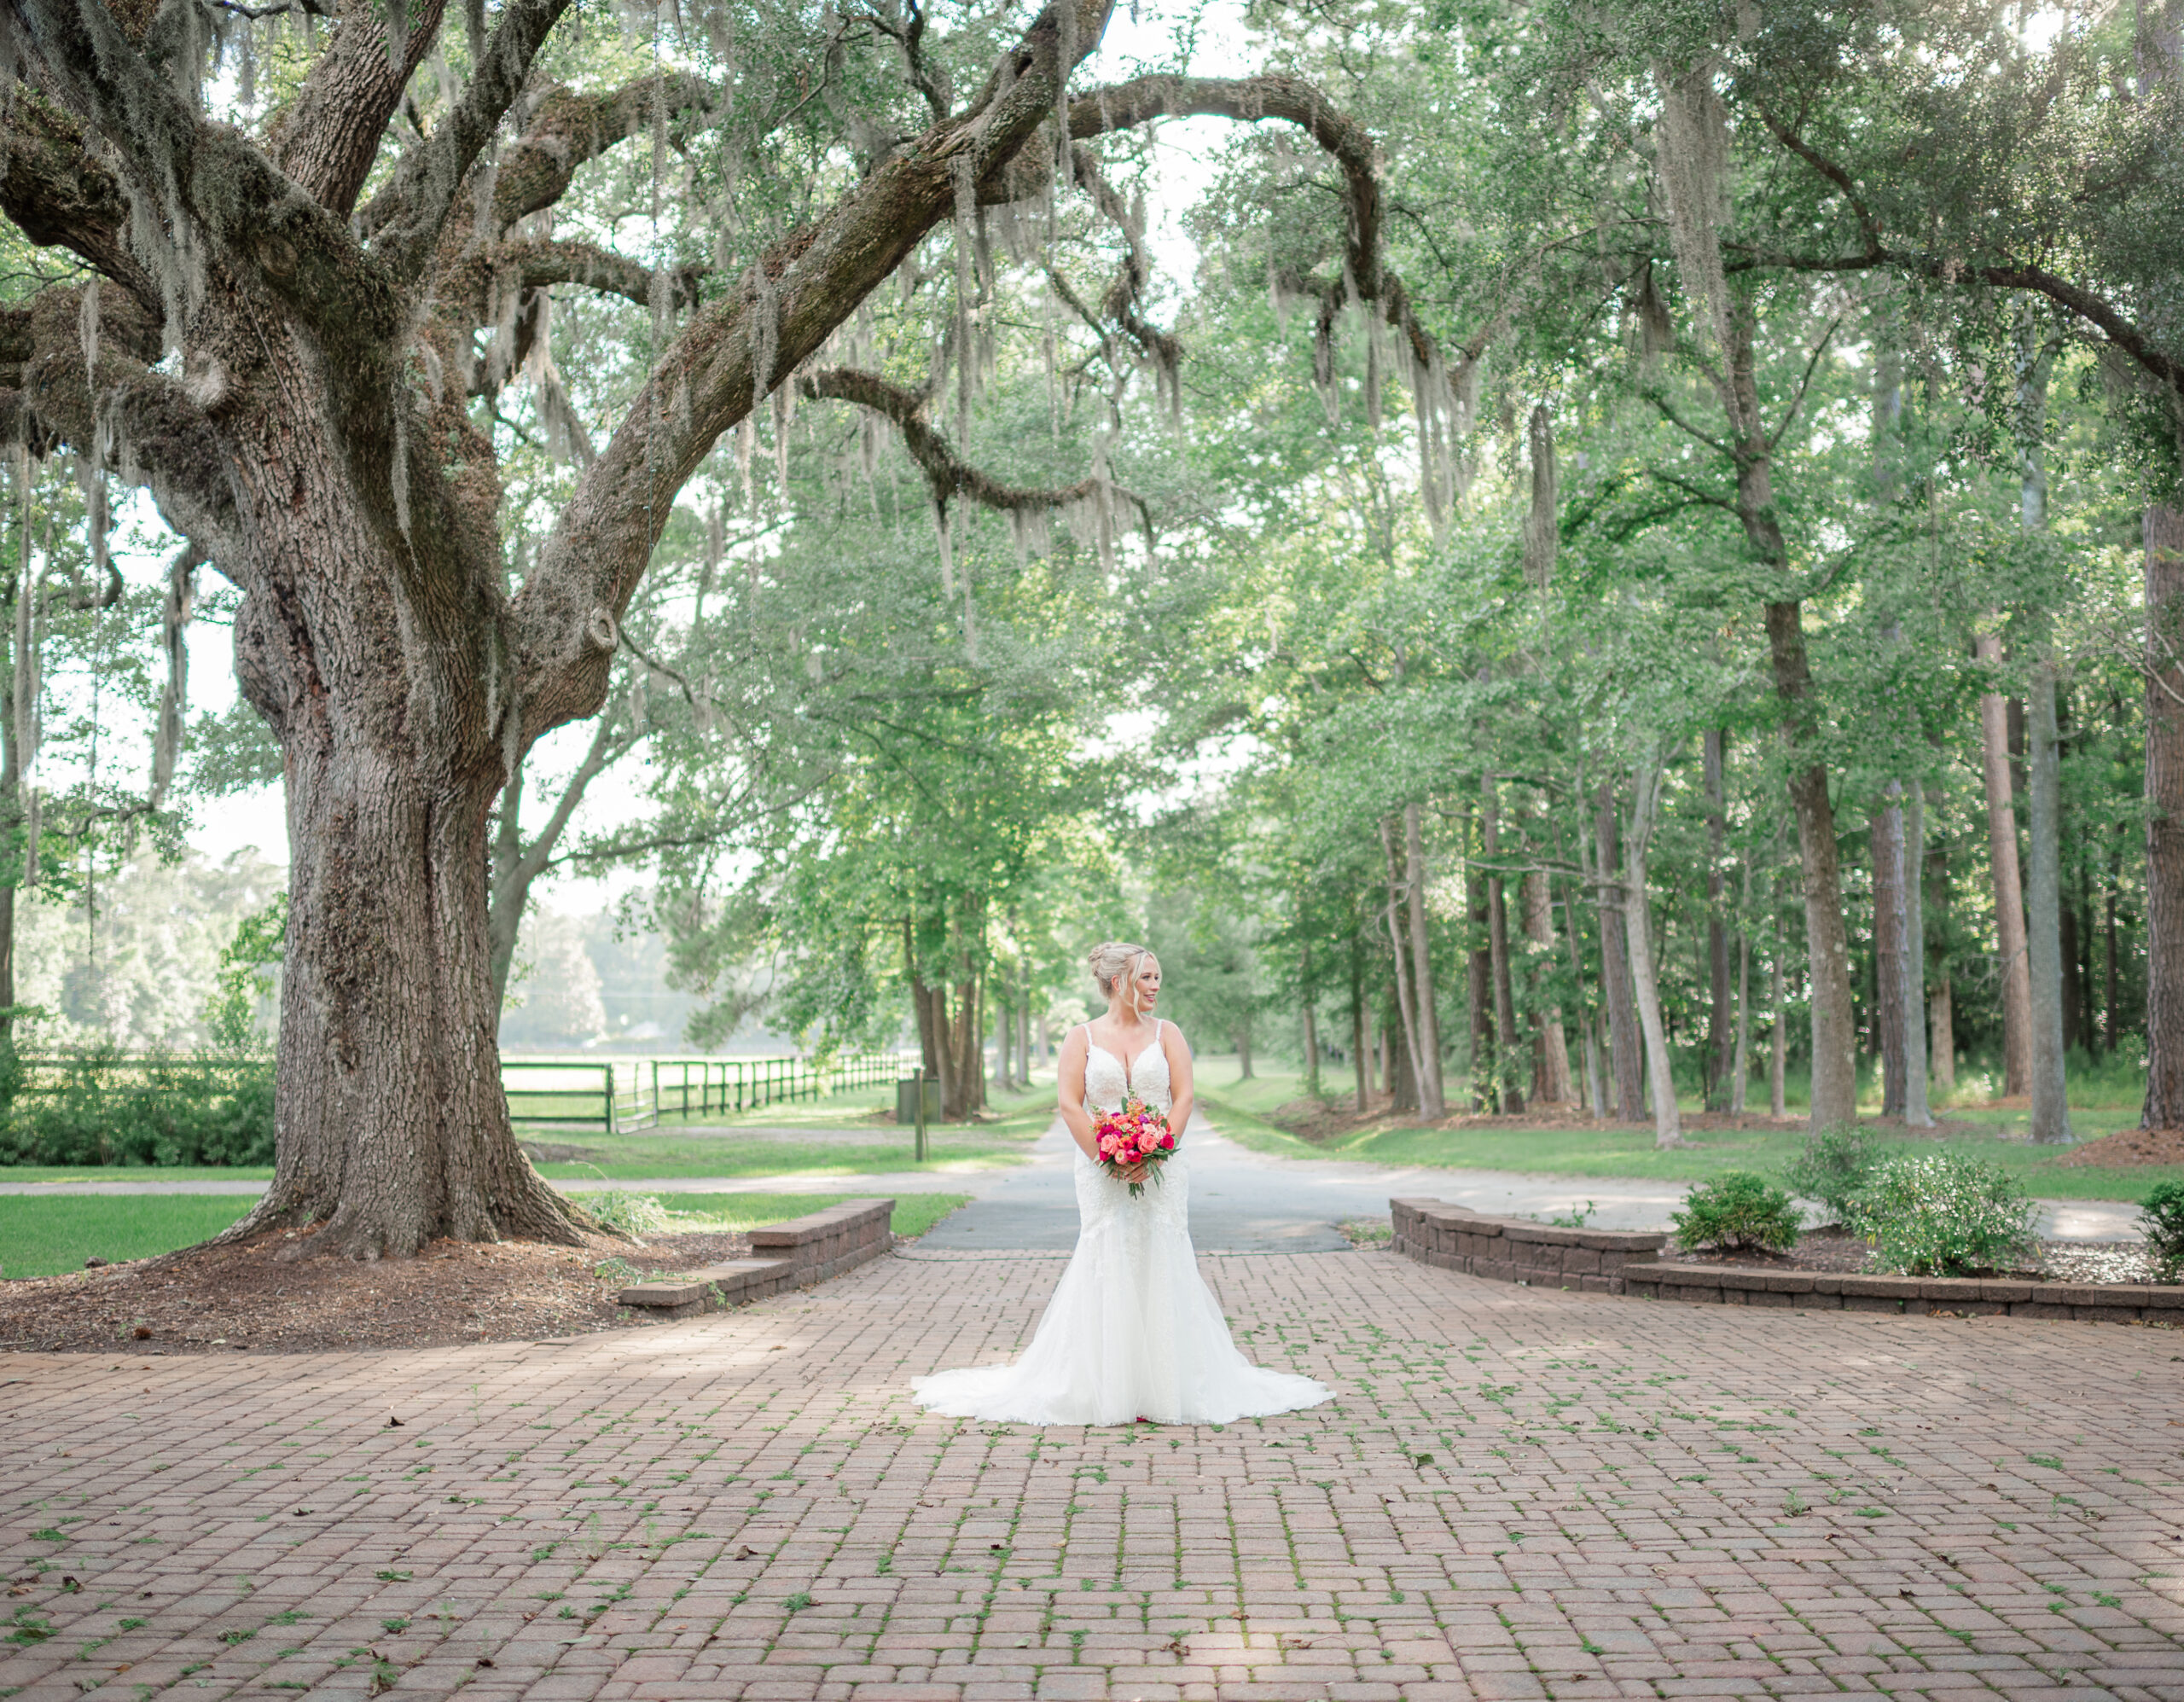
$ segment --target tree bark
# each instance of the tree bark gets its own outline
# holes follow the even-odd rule
[[[2147,626],[2146,741],[2147,971],[2146,1016],[2147,1086],[2140,1126],[2150,1129],[2184,1128],[2184,509],[2155,504],[2144,515],[2145,597]]]
[[[2059,857],[2059,765],[2055,707],[2055,683],[2052,663],[2043,657],[2035,668],[2030,687],[2030,871],[2027,921],[2029,984],[2031,998],[2031,1136],[2037,1142],[2061,1143],[2072,1138],[2066,1092],[2062,1005]]]
[[[1426,1078],[1421,1045],[1421,1018],[1413,1001],[1411,981],[1406,966],[1407,950],[1404,930],[1398,920],[1400,899],[1403,886],[1396,851],[1392,817],[1382,816],[1380,825],[1387,876],[1385,917],[1392,956],[1397,1011],[1412,1082],[1422,1088]]]
[[[2105,975],[2103,1035],[2104,1052],[2112,1054],[2117,1044],[2118,1025],[2119,963],[2117,918],[2118,884],[2121,872],[2121,823],[2111,847],[2104,897]]]
[[[1303,1037],[1306,1058],[1308,1094],[1316,1100],[1320,1095],[1321,1078],[1321,1060],[1316,1010],[1308,1000],[1303,1009]]]
[[[1240,1062],[1239,1082],[1253,1079],[1252,1025],[1248,1015],[1238,1027],[1235,1043]]]
[[[1419,1049],[1424,1068],[1420,1081],[1421,1109],[1427,1120],[1438,1121],[1446,1115],[1445,1092],[1435,983],[1431,955],[1426,898],[1429,878],[1423,841],[1420,805],[1414,803],[1407,805],[1404,813],[1409,929],[1419,1027]]]
[[[1908,975],[1902,897],[1904,862],[1900,783],[1891,780],[1884,805],[1873,813],[1870,830],[1873,898],[1873,944],[1876,975],[1874,1033],[1883,1063],[1883,1117],[1901,1118],[1905,1113],[1904,1009]]]
[[[1944,1098],[1955,1092],[1953,991],[1946,967],[1935,980],[1927,996],[1928,1018],[1934,1086]]]
[[[1476,860],[1468,860],[1466,875],[1467,897],[1473,945],[1467,956],[1467,1004],[1471,1040],[1468,1102],[1472,1112],[1491,1112],[1496,1108],[1496,1040],[1494,1024],[1489,909],[1484,877]]]
[[[1657,816],[1661,772],[1657,762],[1647,762],[1635,774],[1633,810],[1625,839],[1623,902],[1653,1100],[1657,1148],[1682,1146],[1680,1116],[1660,1001],[1650,932],[1647,871],[1647,852]]]
[[[1544,1004],[1536,985],[1531,990],[1531,1002],[1538,1011],[1540,1044],[1535,1089],[1538,1098],[1548,1104],[1566,1105],[1576,1102],[1562,1011],[1559,1004]],[[1536,949],[1536,958],[1541,977],[1550,971],[1554,944],[1548,878],[1543,870],[1528,870],[1520,884],[1524,932]]]
[[[1350,953],[1350,989],[1351,1043],[1356,1088],[1356,1111],[1362,1116],[1370,1112],[1368,1066],[1363,993],[1362,970],[1363,945],[1360,932],[1352,932]]]
[[[1578,925],[1579,905],[1576,897],[1565,894],[1565,930],[1573,975],[1573,986],[1578,990],[1578,1008],[1587,1107],[1594,1118],[1607,1118],[1595,1012],[1583,992],[1586,982]],[[1581,832],[1581,842],[1589,837]]]
[[[1711,1001],[1705,1106],[1717,1110],[1735,1091],[1725,1092],[1733,1065],[1734,1039],[1730,1006],[1728,931],[1725,912],[1726,890],[1723,860],[1727,826],[1724,770],[1724,735],[1721,729],[1710,727],[1702,733],[1703,774],[1707,808],[1707,864],[1705,876],[1708,955]]]
[[[1500,1111],[1506,1114],[1520,1113],[1525,1108],[1524,1095],[1516,1083],[1514,1071],[1517,1028],[1510,965],[1504,879],[1499,867],[1498,784],[1491,773],[1483,777],[1482,848],[1488,864],[1487,887],[1490,959],[1495,1011],[1496,1097]]]
[[[1774,879],[1774,897],[1770,909],[1770,987],[1773,1016],[1770,1037],[1769,1089],[1770,1116],[1777,1122],[1786,1118],[1786,994],[1783,932],[1781,877],[1778,873]]]
[[[1612,787],[1602,781],[1594,798],[1598,892],[1601,914],[1602,978],[1608,1014],[1611,1060],[1616,1087],[1616,1117],[1627,1123],[1645,1120],[1637,1016],[1632,1002],[1631,970],[1627,955],[1628,909],[1617,872],[1620,834]]]
[[[2015,1096],[2030,1093],[2030,988],[2005,701],[2000,694],[1989,693],[1980,696],[1983,773],[1988,816],[1990,868],[1994,892],[2004,1034],[2004,1095]],[[1984,632],[1975,638],[1975,658],[1998,665],[2001,659],[2000,637]]]
[[[1929,1101],[1927,1042],[1923,998],[1926,979],[1925,927],[1922,874],[1926,833],[1923,790],[1914,783],[1903,806],[1902,866],[1898,885],[1902,897],[1904,964],[1900,1000],[1903,1025],[1902,1048],[1905,1060],[1905,1116],[1908,1127],[1924,1130],[1935,1127]]]

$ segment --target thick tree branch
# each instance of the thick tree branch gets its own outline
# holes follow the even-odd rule
[[[397,109],[410,78],[427,56],[440,27],[445,0],[425,0],[414,11],[399,14],[411,20],[399,64],[389,62],[388,9],[382,4],[350,4],[296,96],[275,119],[267,139],[273,162],[314,200],[346,219],[379,153],[388,122]]]
[[[374,248],[399,276],[408,280],[421,275],[439,246],[442,229],[475,162],[525,85],[535,55],[570,0],[507,0],[468,83],[450,111],[422,144],[405,154],[389,183],[388,206],[374,237]]]
[[[399,323],[399,309],[388,276],[357,248],[346,223],[276,168],[240,131],[208,123],[130,41],[101,0],[0,0],[18,34],[37,53],[52,90],[118,154],[137,195],[148,196],[171,224],[166,239],[183,249],[208,243],[224,262],[247,267],[318,336],[331,369],[373,382],[384,372],[383,354]]]
[[[584,476],[515,602],[512,632],[522,677],[523,739],[595,710],[606,690],[619,618],[641,578],[680,490],[720,437],[811,354],[932,228],[954,215],[959,180],[977,194],[996,179],[1054,108],[1068,69],[1097,47],[1113,0],[1049,0],[971,106],[892,154],[816,223],[769,249],[739,288],[701,311],[660,359],[600,458]]]
[[[65,247],[105,276],[125,286],[154,314],[163,306],[157,288],[125,244],[130,206],[118,179],[86,152],[80,126],[27,89],[17,90],[8,122],[0,127],[0,209],[34,245]]]
[[[800,392],[809,398],[847,401],[868,409],[890,421],[901,435],[906,450],[924,473],[936,502],[943,504],[959,497],[997,511],[1043,512],[1086,500],[1096,495],[1104,481],[1094,476],[1066,487],[1044,489],[1009,485],[990,477],[961,458],[946,439],[923,416],[924,398],[874,375],[836,367],[807,374],[797,381]]]

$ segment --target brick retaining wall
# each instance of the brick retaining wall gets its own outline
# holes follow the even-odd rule
[[[1667,1244],[1664,1233],[1577,1230],[1481,1214],[1432,1199],[1391,1198],[1395,1252],[1432,1266],[1492,1280],[1691,1303],[1953,1316],[1997,1315],[2184,1326],[2184,1287],[2064,1284],[2020,1280],[1957,1279],[1769,1270],[1733,1266],[1663,1262],[1652,1258]]]
[[[1658,1252],[1667,1240],[1664,1234],[1564,1229],[1523,1219],[1488,1216],[1434,1199],[1398,1197],[1391,1200],[1396,1251],[1426,1264],[1492,1280],[1610,1293],[1624,1293],[1629,1264]]]
[[[682,1317],[721,1306],[739,1305],[824,1281],[877,1257],[892,1248],[892,1199],[858,1199],[803,1217],[752,1230],[749,1237],[755,1256],[692,1271],[683,1277],[647,1281],[625,1287],[616,1294],[617,1304],[644,1308],[662,1317]]]
[[[2002,1279],[1944,1278],[1768,1270],[1697,1263],[1649,1263],[1628,1264],[1623,1271],[1627,1292],[1635,1297],[1707,1304],[1958,1316],[1999,1315],[2116,1322],[2140,1322],[2184,1326],[2184,1287],[2122,1284],[2089,1285]]]

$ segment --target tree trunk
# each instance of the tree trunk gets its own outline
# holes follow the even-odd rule
[[[1350,992],[1351,1023],[1351,1047],[1356,1082],[1356,1111],[1362,1116],[1370,1112],[1368,1066],[1362,983],[1362,940],[1354,932],[1350,946]]]
[[[1496,1036],[1496,1083],[1499,1109],[1505,1114],[1520,1113],[1525,1107],[1514,1072],[1517,1029],[1510,966],[1504,879],[1499,866],[1498,783],[1490,773],[1483,779],[1482,849],[1488,863],[1487,888],[1490,958],[1493,990]]]
[[[1900,781],[1888,782],[1887,800],[1873,816],[1870,830],[1873,898],[1873,936],[1875,962],[1875,1035],[1883,1064],[1883,1116],[1888,1118],[1905,1116],[1906,1065],[1903,1045],[1908,970],[1902,896],[1904,874],[1903,828]]]
[[[1661,772],[1656,762],[1642,764],[1635,776],[1633,811],[1624,847],[1623,909],[1652,1093],[1657,1147],[1671,1147],[1684,1145],[1650,936],[1647,875],[1647,852],[1657,813]]]
[[[1576,1102],[1562,1012],[1559,1005],[1547,1005],[1538,1010],[1540,1044],[1535,1089],[1538,1098],[1548,1104],[1570,1105]],[[1543,978],[1551,968],[1554,941],[1548,878],[1543,870],[1529,870],[1519,883],[1525,936],[1535,945],[1539,974]],[[1531,992],[1536,1008],[1542,1004],[1536,985]]]
[[[2037,1142],[2061,1143],[2072,1138],[2066,1093],[2062,1002],[2059,857],[2059,767],[2055,706],[2055,682],[2052,663],[2044,658],[2036,665],[2030,684],[2029,782],[2030,868],[2028,886],[2028,961],[2031,1025],[2031,1137]]]
[[[1403,886],[1396,853],[1392,817],[1383,816],[1380,823],[1387,878],[1385,917],[1392,955],[1397,1012],[1412,1083],[1423,1086],[1426,1077],[1421,1045],[1421,1015],[1413,1000],[1411,984],[1407,968],[1405,931],[1399,921],[1399,904]]]
[[[462,786],[404,738],[382,741],[353,723],[351,704],[330,698],[284,706],[284,747],[292,862],[276,1092],[280,1131],[273,1186],[229,1236],[322,1222],[308,1250],[362,1258],[410,1256],[433,1239],[577,1240],[583,1218],[537,1176],[515,1141],[501,1082],[488,927],[486,821],[501,776],[491,769]],[[392,869],[422,872],[420,882],[387,880]],[[247,628],[238,650],[256,641]]]
[[[1724,735],[1719,728],[1707,728],[1703,734],[1703,773],[1707,806],[1707,862],[1705,885],[1711,1002],[1708,1052],[1711,1061],[1707,1074],[1705,1105],[1716,1110],[1738,1092],[1723,1093],[1733,1067],[1734,1040],[1730,1000],[1728,930],[1727,927],[1725,872],[1722,866],[1726,834],[1726,803],[1724,774]]]
[[[1013,1008],[1004,996],[996,1002],[994,1092],[1007,1093],[1014,1084],[1012,1065],[1014,1015]]]
[[[1770,1117],[1778,1122],[1786,1118],[1786,1029],[1785,1017],[1786,990],[1782,949],[1778,937],[1771,961],[1771,994],[1774,1014],[1771,1027],[1769,1068],[1769,1096]]]
[[[1955,1092],[1953,992],[1946,968],[1935,980],[1927,998],[1932,1078],[1936,1088],[1944,1099]]]
[[[941,1061],[942,1053],[938,1039],[938,1019],[936,1010],[938,990],[914,975],[911,981],[912,999],[919,1031],[922,1066],[926,1078],[938,1083],[944,1079]]]
[[[2030,990],[2005,703],[1999,693],[1980,696],[1983,773],[1988,813],[1989,850],[1997,937],[2004,1034],[2004,1095],[2017,1096],[2030,1092]],[[1975,657],[1980,661],[1998,664],[2001,659],[2000,638],[1986,632],[1975,639]]]
[[[2140,1126],[2150,1129],[2184,1128],[2184,509],[2155,504],[2145,514],[2145,601],[2147,624],[2146,743],[2147,976],[2145,1019],[2148,1084]]]
[[[1750,1064],[1750,996],[1751,943],[1748,931],[1740,930],[1737,938],[1736,1014],[1732,1082],[1729,1110],[1733,1116],[1741,1117],[1745,1112]]]
[[[1926,831],[1923,791],[1914,784],[1903,808],[1902,868],[1897,885],[1902,898],[1904,967],[1901,994],[1906,1093],[1905,1116],[1908,1128],[1927,1130],[1935,1127],[1929,1101],[1927,1043],[1923,999],[1926,979],[1925,925],[1922,886]]]
[[[1632,1002],[1631,971],[1626,951],[1629,932],[1626,902],[1614,872],[1619,858],[1619,833],[1612,787],[1603,781],[1595,796],[1597,875],[1601,913],[1602,979],[1609,1020],[1609,1035],[1617,1100],[1616,1116],[1623,1122],[1644,1121],[1638,1019]]]
[[[1239,1082],[1253,1079],[1252,1025],[1247,1016],[1238,1028],[1235,1044],[1240,1061]]]
[[[1412,1054],[1408,1047],[1394,1043],[1394,1037],[1401,1024],[1399,1019],[1383,1029],[1388,1038],[1386,1065],[1391,1112],[1414,1111],[1420,1109],[1417,1076]]]
[[[1579,904],[1575,896],[1565,896],[1565,930],[1573,975],[1573,985],[1578,990],[1581,1042],[1588,1110],[1594,1118],[1607,1117],[1595,1011],[1584,996],[1585,978],[1583,956],[1579,941]],[[1581,834],[1581,842],[1588,836]]]
[[[1934,936],[1943,949],[1926,957],[1928,967],[1928,1010],[1930,1072],[1933,1086],[1945,1100],[1955,1089],[1951,966],[1945,948],[1949,937],[1950,897],[1947,840],[1937,836],[1926,855],[1921,890],[1921,919],[1930,911],[1935,918]],[[1930,794],[1926,802],[1938,806],[1939,797]]]
[[[958,1119],[961,1098],[957,1082],[957,1055],[948,1013],[945,987],[937,983],[928,989],[934,1056],[931,1072],[939,1083],[944,1121]]]
[[[1472,945],[1467,961],[1467,1005],[1471,1041],[1468,1103],[1471,1110],[1492,1112],[1496,1103],[1494,1089],[1496,1064],[1490,947],[1488,943],[1490,914],[1484,879],[1476,860],[1468,860],[1466,874],[1467,902]]]
[[[1409,929],[1419,1028],[1419,1048],[1424,1071],[1420,1083],[1421,1109],[1427,1120],[1438,1121],[1446,1115],[1445,1092],[1435,984],[1431,956],[1426,901],[1428,877],[1423,840],[1420,806],[1413,802],[1404,810]]]
[[[1309,1001],[1303,1008],[1303,1035],[1307,1069],[1307,1091],[1313,1099],[1319,1099],[1321,1088],[1321,1060],[1316,1009]]]
[[[2118,1001],[2119,985],[2117,928],[2117,889],[2121,870],[2121,823],[2111,845],[2104,894],[2105,977],[2103,1033],[2104,1051],[2112,1055],[2117,1043],[2119,1015]]]

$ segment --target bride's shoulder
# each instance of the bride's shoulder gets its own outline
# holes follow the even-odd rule
[[[1190,1047],[1179,1025],[1164,1017],[1161,1020],[1161,1037],[1164,1046],[1179,1047],[1185,1056],[1192,1056]]]

